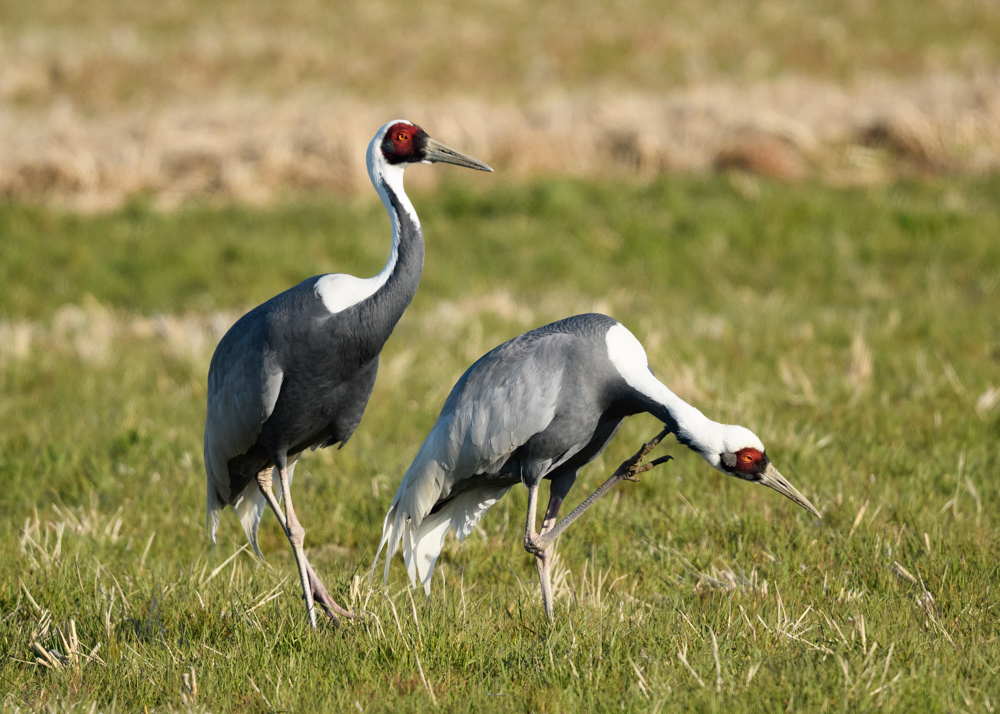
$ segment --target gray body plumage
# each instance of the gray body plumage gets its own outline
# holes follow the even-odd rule
[[[565,319],[523,334],[498,347],[477,361],[459,380],[445,404],[438,422],[447,421],[449,437],[463,453],[478,453],[480,469],[485,464],[496,473],[477,472],[457,477],[446,499],[482,485],[532,484],[544,478],[574,477],[579,468],[599,456],[626,417],[642,410],[641,401],[607,359],[604,341],[607,330],[618,322],[604,315],[586,314]]]

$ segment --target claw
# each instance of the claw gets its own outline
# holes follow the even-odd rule
[[[646,456],[654,449],[669,431],[665,428],[659,434],[644,445],[629,461],[625,472],[622,477],[623,480],[638,482],[637,474],[644,473],[663,463],[672,459],[673,457],[669,455],[663,456],[645,464],[641,463]]]

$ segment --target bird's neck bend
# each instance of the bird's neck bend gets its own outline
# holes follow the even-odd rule
[[[641,392],[646,401],[648,412],[668,425],[674,425],[673,431],[678,441],[703,455],[717,452],[716,442],[721,438],[724,425],[709,419],[698,409],[676,395],[650,372]]]
[[[360,304],[360,319],[365,328],[365,333],[373,336],[380,344],[372,345],[377,354],[410,303],[417,289],[422,272],[424,257],[424,240],[418,217],[411,203],[403,190],[403,167],[387,165],[377,172],[372,172],[372,180],[388,212],[392,226],[392,246],[389,259],[380,274],[376,277],[379,287],[372,295]]]
[[[655,377],[649,367],[645,351],[637,339],[624,326],[617,324],[609,330],[606,337],[609,358],[631,389],[642,408],[669,426],[679,441],[706,457],[717,449],[722,438],[725,426],[706,417],[702,412],[679,397]]]

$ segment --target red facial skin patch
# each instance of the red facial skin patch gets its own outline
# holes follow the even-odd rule
[[[761,472],[765,467],[765,459],[764,454],[753,448],[748,447],[740,450],[736,454],[736,463],[734,467],[735,471],[745,474],[755,474]]]
[[[418,126],[406,123],[396,123],[386,133],[382,144],[384,153],[388,153],[386,143],[391,142],[392,149],[391,154],[394,161],[410,160],[416,157],[418,150],[416,137],[423,132]]]

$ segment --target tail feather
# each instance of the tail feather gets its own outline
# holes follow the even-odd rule
[[[384,570],[383,586],[387,582],[390,563],[398,547],[402,534],[399,521],[395,517],[397,505],[395,502],[391,505],[384,521],[383,534],[377,549],[369,575],[369,584],[371,582],[383,548],[388,546]]]
[[[221,510],[226,506],[226,500],[218,493],[213,476],[213,465],[210,452],[206,444],[205,459],[207,494],[206,524],[210,543],[214,547],[216,543],[216,537],[219,524]]]
[[[445,539],[452,523],[446,508],[424,519],[419,528],[410,530],[404,537],[403,555],[408,575],[415,587],[418,578],[422,584],[426,595],[430,596],[433,570],[444,544]]]
[[[258,558],[264,560],[258,545],[257,536],[258,527],[266,507],[266,501],[254,479],[247,486],[240,495],[234,505],[236,512],[249,542]]]
[[[219,498],[211,482],[207,481],[207,529],[210,542],[213,547],[216,543],[216,536],[220,520],[220,511],[224,504],[220,503]]]
[[[506,493],[509,487],[504,486],[469,491],[449,501],[438,512],[425,516],[415,528],[410,514],[403,512],[398,502],[393,503],[385,519],[382,537],[370,573],[371,579],[383,548],[387,547],[383,584],[387,583],[389,567],[392,558],[402,544],[403,558],[410,581],[415,587],[419,579],[426,594],[430,594],[433,571],[449,530],[453,530],[460,542],[467,536],[490,507]]]

